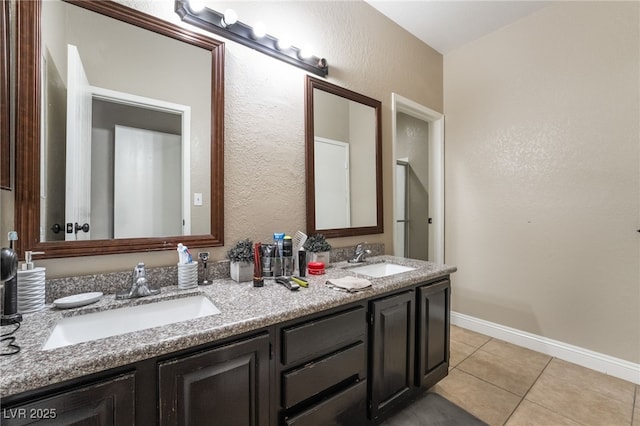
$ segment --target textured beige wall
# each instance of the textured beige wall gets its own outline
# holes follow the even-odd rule
[[[640,4],[636,2],[561,2],[451,53],[444,57],[446,133],[446,261],[460,268],[453,278],[453,307],[455,311],[555,339],[636,363],[640,362],[640,235],[636,231],[640,226],[639,102],[640,88]]]
[[[225,247],[210,250],[213,259],[225,259],[228,246],[245,237],[267,241],[274,231],[293,232],[306,229],[304,193],[304,72],[296,68],[235,43],[226,41],[225,128]],[[382,101],[385,220],[385,234],[331,240],[333,246],[346,246],[365,240],[371,243],[384,242],[390,251],[392,247],[391,125],[390,104],[391,93],[395,92],[438,111],[442,111],[442,56],[410,35],[362,1],[350,2],[232,2],[242,21],[251,24],[261,18],[270,25],[268,33],[287,30],[293,39],[308,42],[315,46],[318,53],[327,58],[330,68],[328,81]],[[175,251],[160,252],[49,260],[37,262],[46,267],[50,277],[131,269],[138,260],[150,266],[169,265],[176,263]],[[173,11],[174,0],[152,2],[121,1],[126,4],[187,27]],[[213,9],[224,10],[225,2],[208,2]]]

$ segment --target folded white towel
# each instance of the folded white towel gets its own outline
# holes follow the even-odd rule
[[[355,292],[363,290],[372,286],[371,282],[368,279],[356,277],[344,277],[342,278],[328,279],[325,284],[333,288],[350,292]]]

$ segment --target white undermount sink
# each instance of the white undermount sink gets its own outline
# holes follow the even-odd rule
[[[57,322],[50,336],[44,345],[42,350],[48,350],[66,346],[160,326],[220,313],[220,311],[205,295],[192,296],[154,302],[133,306],[129,306],[64,318]]]
[[[417,268],[397,264],[384,262],[385,263],[379,263],[369,264],[348,269],[349,271],[365,275],[376,278],[388,276],[410,271]]]

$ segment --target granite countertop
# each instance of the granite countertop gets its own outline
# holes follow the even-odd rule
[[[15,355],[0,357],[0,398],[135,362],[240,334],[371,297],[455,272],[456,267],[384,255],[368,258],[366,263],[390,262],[415,267],[412,271],[381,278],[370,278],[373,286],[365,291],[349,293],[334,290],[324,285],[326,279],[357,275],[347,269],[352,266],[346,262],[332,263],[323,276],[308,276],[309,287],[291,291],[271,280],[265,280],[265,287],[257,288],[250,283],[237,283],[229,279],[217,279],[210,285],[187,290],[178,290],[176,286],[163,287],[161,295],[140,299],[116,301],[113,294],[106,295],[98,302],[84,307],[62,310],[48,304],[44,310],[25,315],[15,338],[22,351]],[[41,349],[57,321],[64,317],[129,305],[155,299],[160,300],[188,294],[205,294],[221,310],[220,314],[209,316],[45,351]]]

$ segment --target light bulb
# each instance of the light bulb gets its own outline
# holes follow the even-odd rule
[[[307,59],[312,57],[313,55],[313,47],[309,45],[306,45],[300,50],[299,55],[301,59]]]
[[[263,22],[259,21],[259,23],[258,21],[253,29],[253,35],[256,39],[264,37],[266,34],[266,26]]]
[[[188,0],[188,4],[191,11],[195,13],[198,13],[202,11],[205,7],[205,1],[203,0]]]
[[[238,18],[237,14],[234,10],[229,8],[224,11],[224,13],[223,17],[221,21],[221,25],[225,28],[233,25],[237,22]]]
[[[285,35],[278,39],[277,44],[277,48],[280,50],[285,50],[290,48],[292,44],[288,36]]]

